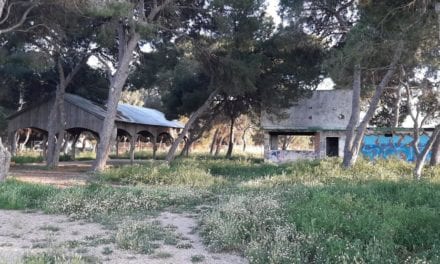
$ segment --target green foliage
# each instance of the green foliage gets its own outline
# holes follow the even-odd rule
[[[92,14],[99,17],[110,18],[115,18],[126,17],[130,15],[134,6],[135,5],[127,1],[106,1],[106,3],[102,5],[102,4],[98,5],[90,10],[91,14]]]
[[[90,185],[86,187],[73,187],[62,191],[52,196],[45,205],[45,209],[49,212],[66,214],[73,218],[97,218],[110,215],[118,214],[154,211],[169,206],[192,206],[200,203],[206,199],[210,199],[211,193],[205,190],[196,190],[186,187],[171,187],[143,188],[127,187],[115,188],[98,185]]]
[[[191,261],[192,263],[196,263],[203,262],[205,260],[205,256],[203,255],[194,255],[192,256],[191,257]]]
[[[411,165],[397,160],[377,160],[373,162],[362,160],[352,170],[342,170],[339,162],[335,158],[322,161],[305,161],[280,166],[265,164],[253,164],[247,161],[208,161],[206,165],[214,175],[229,175],[228,180],[236,180],[241,190],[223,201],[203,218],[201,229],[205,242],[215,251],[232,250],[243,252],[251,263],[330,263],[351,262],[372,263],[387,259],[390,263],[426,261],[437,262],[440,255],[438,230],[440,230],[438,215],[440,192],[438,168],[429,170],[429,182],[415,183],[411,180]]]
[[[88,261],[84,258],[80,256],[73,256],[71,257],[58,254],[57,253],[43,252],[44,253],[31,254],[25,255],[23,259],[23,264],[80,264],[93,263],[90,261]]]
[[[154,249],[158,247],[160,241],[167,239],[173,238],[176,240],[178,239],[174,233],[163,228],[159,225],[149,223],[137,222],[125,222],[122,226],[118,231],[116,235],[116,245],[122,249],[131,250],[137,252],[137,253],[150,254],[154,253]]]
[[[48,200],[49,199],[58,193],[58,189],[50,186],[45,185],[29,184],[23,183],[13,180],[9,180],[0,184],[0,208],[5,209],[38,209],[43,208]]]
[[[110,169],[100,174],[100,178],[106,181],[136,184],[138,183],[152,185],[181,185],[197,187],[207,187],[215,184],[219,186],[222,182],[222,177],[213,177],[208,171],[198,167],[193,164],[184,164],[177,166],[169,166],[165,164],[155,164],[153,163],[148,165],[142,165],[126,166],[114,169]]]
[[[190,159],[179,159],[170,168],[155,164],[109,170],[119,182],[134,183],[147,179],[148,185],[143,187],[124,186],[114,187],[94,184],[63,189],[10,181],[0,184],[0,208],[17,209],[36,208],[51,213],[61,213],[76,218],[86,218],[108,223],[117,230],[116,241],[119,247],[143,253],[151,253],[158,244],[164,243],[184,248],[191,245],[180,241],[172,231],[172,226],[164,227],[143,221],[123,221],[116,223],[112,218],[130,215],[143,217],[146,213],[167,208],[192,208],[196,205],[211,205],[204,208],[200,229],[203,239],[209,248],[216,251],[232,250],[241,253],[252,263],[381,263],[385,260],[389,263],[436,263],[440,261],[440,223],[438,213],[440,206],[440,167],[426,168],[424,181],[418,182],[411,180],[412,165],[398,160],[360,160],[353,169],[343,170],[338,159],[329,159],[318,161],[304,161],[281,165],[263,163],[257,159],[238,157],[232,160],[210,158],[205,156],[197,156]],[[204,180],[210,184],[200,184]],[[193,171],[195,179],[190,178]],[[170,181],[174,176],[176,183]],[[182,180],[179,174],[185,174]]]

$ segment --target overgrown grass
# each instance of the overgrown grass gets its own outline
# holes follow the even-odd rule
[[[77,219],[85,218],[96,219],[110,215],[121,215],[141,212],[144,213],[152,212],[167,207],[186,208],[195,206],[204,202],[208,202],[213,199],[213,194],[207,190],[198,190],[184,186],[177,187],[164,186],[153,188],[124,187],[118,188],[94,184],[83,187],[73,187],[65,189],[58,189],[54,187],[45,185],[23,183],[13,180],[9,180],[0,184],[0,209],[40,209],[50,213],[61,213]]]
[[[245,157],[237,157],[231,160],[212,158],[205,156],[197,156],[189,159],[178,159],[172,166],[167,166],[159,161],[152,161],[146,165],[126,166],[110,169],[100,175],[101,180],[129,184],[135,184],[139,183],[151,185],[174,185],[207,186],[223,184],[227,182],[245,187],[270,187],[297,184],[327,184],[342,180],[361,181],[380,180],[393,181],[412,180],[412,165],[397,159],[379,160],[370,161],[361,158],[352,169],[342,169],[340,160],[336,158],[330,159],[298,162],[280,165],[265,163],[260,159]],[[424,171],[424,180],[435,182],[440,182],[440,168],[438,166],[433,168],[427,167]]]
[[[57,189],[51,186],[44,185],[30,184],[20,182],[13,180],[9,180],[3,183],[0,183],[0,208],[5,209],[39,209],[44,208],[48,200],[55,196],[60,190]]]
[[[205,187],[215,185],[213,184],[220,185],[223,181],[222,177],[214,177],[208,170],[201,168],[195,164],[180,164],[172,166],[169,166],[165,164],[154,162],[152,162],[147,165],[141,165],[125,166],[118,168],[110,169],[98,176],[105,181],[124,183],[122,184],[135,184],[160,185],[182,185],[196,187]]]
[[[135,154],[135,159],[137,159],[148,160],[153,159],[153,151],[151,150],[147,151],[136,151]],[[109,156],[112,159],[130,159],[130,153],[128,152],[123,152],[125,153],[121,153],[118,155],[114,154],[114,153]],[[167,153],[168,152],[162,151],[158,151],[155,158],[158,160],[164,160]]]
[[[41,156],[25,155],[21,155],[19,156],[15,156],[11,158],[11,161],[17,164],[23,164],[36,163],[40,163],[44,161],[44,158]]]
[[[122,215],[140,212],[147,213],[167,207],[191,207],[200,204],[213,198],[212,193],[206,190],[197,190],[187,187],[175,187],[167,186],[152,188],[128,187],[113,188],[109,186],[95,185],[90,185],[86,187],[74,187],[67,189],[61,191],[46,201],[45,208],[49,213],[61,213],[66,214],[73,218],[98,218],[104,215]]]
[[[173,241],[178,239],[175,233],[165,229],[159,225],[151,224],[153,223],[133,222],[127,222],[123,224],[121,229],[119,229],[116,235],[116,242],[119,248],[135,251],[136,253],[151,254],[160,246],[160,242],[167,244],[167,241],[173,240]]]
[[[398,160],[360,160],[355,167],[347,170],[342,169],[338,158],[319,161],[306,161],[281,165],[266,164],[251,157],[240,157],[230,160],[211,158],[201,155],[187,159],[179,159],[169,167],[159,162],[152,162],[145,165],[127,166],[111,169],[97,176],[103,180],[98,184],[61,190],[45,186],[25,184],[13,181],[0,184],[0,208],[16,209],[39,208],[51,213],[61,213],[73,217],[99,220],[112,215],[125,216],[157,211],[169,207],[190,209],[197,205],[206,204],[213,206],[202,217],[200,231],[207,246],[216,251],[235,251],[241,253],[252,263],[440,263],[440,167],[425,168],[423,181],[417,182],[412,179],[412,165]],[[165,239],[162,230],[158,239],[150,226],[118,224],[119,246],[138,252],[151,253],[155,246],[154,240]],[[122,187],[110,187],[106,182],[129,185]]]

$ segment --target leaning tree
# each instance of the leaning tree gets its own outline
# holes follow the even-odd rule
[[[184,0],[165,0],[159,1],[131,0],[119,1],[115,0],[109,1],[97,0],[92,2],[92,9],[95,15],[104,18],[107,22],[102,25],[100,35],[100,43],[106,48],[97,56],[107,71],[109,82],[109,91],[107,103],[107,110],[100,133],[100,139],[97,152],[97,157],[93,167],[93,171],[100,171],[104,169],[110,149],[110,141],[116,137],[116,131],[114,125],[118,103],[123,89],[133,67],[133,61],[140,54],[139,43],[153,43],[161,39],[170,40],[179,35],[187,33],[193,22],[198,20],[198,15],[204,4],[203,0],[194,1]]]

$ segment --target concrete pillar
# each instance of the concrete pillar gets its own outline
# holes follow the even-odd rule
[[[278,137],[279,136],[270,134],[268,131],[265,131],[264,134],[264,158],[265,160],[269,160],[270,158],[271,150],[277,150],[278,148]]]
[[[314,149],[316,158],[321,158],[321,154],[320,150],[321,146],[321,134],[320,132],[316,132],[314,135]]]
[[[270,150],[278,150],[278,135],[269,134],[270,138],[269,137],[270,146]]]

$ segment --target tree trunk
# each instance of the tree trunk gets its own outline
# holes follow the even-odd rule
[[[80,136],[80,134],[76,134],[78,135],[74,135],[73,137],[71,151],[71,158],[74,162],[75,159],[76,153],[76,145],[78,140]]]
[[[352,112],[346,131],[346,139],[344,149],[343,166],[347,168],[353,165],[354,161],[358,157],[353,157],[354,152],[353,154],[352,150],[355,131],[357,124],[358,126],[360,115],[360,106],[361,84],[361,69],[360,65],[356,65],[354,69],[353,91],[352,102]]]
[[[44,160],[47,160],[47,137],[49,137],[45,134],[43,137],[42,145],[42,149]]]
[[[56,58],[59,78],[59,82],[57,86],[55,99],[54,104],[51,110],[49,115],[48,128],[48,146],[47,153],[46,164],[48,168],[54,168],[58,166],[60,153],[65,133],[65,119],[66,121],[64,102],[65,92],[67,87],[83,65],[88,59],[88,55],[84,55],[81,59],[75,66],[70,73],[66,77],[63,67],[62,62],[60,57]]]
[[[233,132],[235,120],[232,116],[230,125],[229,140],[228,149],[226,154],[226,158],[231,158],[232,156],[233,148],[234,144],[233,141],[234,137]]]
[[[16,132],[14,132],[12,136],[11,153],[12,156],[16,156],[17,154],[17,148],[19,140],[19,134],[17,130]]]
[[[185,143],[184,147],[181,152],[180,155],[180,156],[184,156],[188,157],[189,155],[190,149],[194,141],[194,140],[189,139],[185,141]]]
[[[60,152],[62,152],[65,156],[67,153],[67,147],[69,142],[70,136],[66,135],[65,135],[63,144],[62,145]]]
[[[156,159],[158,147],[157,142],[157,136],[153,136],[151,140],[152,140],[153,150],[153,155],[152,157],[154,161]],[[164,137],[161,137],[160,144],[162,144],[162,138]]]
[[[218,156],[220,152],[220,150],[223,142],[223,138],[221,135],[217,142],[216,147],[215,154],[213,155]]]
[[[9,171],[11,155],[8,151],[3,145],[2,143],[2,139],[0,137],[0,182],[4,181],[6,178]]]
[[[133,53],[140,39],[140,35],[134,32],[127,44],[123,41],[120,41],[125,39],[125,33],[119,33],[121,37],[119,42],[119,64],[115,75],[111,78],[106,113],[100,133],[100,140],[97,151],[97,156],[93,168],[94,171],[103,171],[105,167],[110,149],[110,143],[115,125],[115,121],[118,103],[121,96],[122,90],[125,84],[129,74],[129,67],[133,57]]]
[[[136,139],[137,141],[136,136],[132,136],[130,140],[130,164],[132,165],[134,164],[135,156],[136,141]]]
[[[116,140],[116,146],[115,144],[116,148],[116,158],[119,158],[119,143],[120,139],[118,136]]]
[[[440,164],[440,136],[437,136],[437,138],[432,148],[432,154],[430,162],[431,167],[432,166],[436,166]]]
[[[245,128],[242,135],[243,147],[243,149],[242,149],[244,153],[246,150],[247,144],[246,139],[246,135],[247,131],[252,127],[249,126]]]
[[[436,142],[439,137],[440,139],[440,125],[437,125],[425,147],[420,153],[420,154],[416,156],[416,162],[414,170],[414,175],[413,175],[416,180],[420,180],[422,175],[423,167],[425,163],[428,153],[432,148],[434,144],[435,140]]]
[[[169,163],[173,161],[175,157],[175,153],[179,145],[193,124],[201,114],[205,112],[209,107],[214,98],[218,93],[220,89],[218,88],[217,88],[210,94],[208,98],[200,108],[195,112],[191,115],[188,121],[176,140],[173,143],[166,157],[166,161]],[[212,85],[212,80],[211,83]]]
[[[212,156],[214,152],[214,148],[218,137],[220,131],[218,127],[215,131],[210,147],[210,155]]]
[[[26,136],[24,142],[20,144],[20,151],[24,151],[27,143],[29,142],[30,137],[32,130],[33,129],[28,129],[30,128],[26,129],[25,128],[26,134]]]
[[[387,72],[381,81],[376,87],[373,97],[370,102],[369,107],[362,121],[357,128],[355,132],[353,130],[354,138],[348,134],[348,141],[349,147],[351,144],[351,150],[347,152],[347,156],[344,155],[344,159],[343,166],[347,168],[353,166],[357,159],[361,146],[364,135],[369,122],[374,115],[376,110],[382,94],[385,88],[388,84],[395,72],[403,50],[403,42],[401,41],[398,45],[395,52],[391,63],[388,68]]]
[[[399,126],[400,112],[400,106],[402,99],[402,87],[400,86],[398,86],[396,92],[396,98],[395,105],[393,110],[394,114],[393,119],[392,125],[391,123],[393,129],[397,128]]]
[[[48,144],[46,164],[48,168],[53,168],[57,166],[58,162],[56,162],[56,158],[59,158],[59,154],[60,153],[56,154],[57,150],[57,145],[61,145],[62,139],[64,136],[64,124],[61,119],[62,117],[60,113],[61,107],[65,108],[64,107],[64,90],[65,92],[64,80],[58,84],[56,92],[55,100],[49,115],[48,130]],[[64,108],[62,111],[64,112]]]

